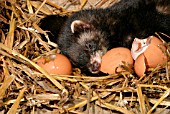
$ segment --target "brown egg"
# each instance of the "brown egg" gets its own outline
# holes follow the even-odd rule
[[[68,59],[68,58],[61,54],[53,54],[55,55],[51,55],[44,57],[42,57],[36,61],[39,66],[43,68],[50,74],[57,74],[68,75],[72,73],[72,66],[69,60]]]
[[[167,60],[167,56],[165,55],[163,51],[167,50],[166,49],[166,47],[164,46],[162,41],[157,38],[153,36],[151,36],[147,39],[140,39],[134,40],[133,44],[132,45],[132,50],[131,48],[132,56],[133,56],[135,60],[136,58],[134,66],[135,71],[138,76],[143,76],[145,72],[147,69],[148,68],[154,68],[159,65],[163,65],[166,64]],[[136,44],[139,44],[138,47]],[[137,49],[136,51],[134,50]],[[135,47],[134,45],[135,44]]]
[[[114,48],[107,52],[102,58],[101,68],[100,70],[105,73],[112,74],[114,74],[118,72],[125,71],[119,66],[124,64],[122,63],[123,61],[129,64],[133,64],[133,59],[131,55],[131,53],[129,49],[122,47],[117,47],[119,48]]]

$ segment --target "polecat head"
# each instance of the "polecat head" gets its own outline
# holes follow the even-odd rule
[[[94,74],[99,72],[101,64],[101,59],[102,57],[106,52],[108,48],[105,32],[104,34],[102,31],[95,29],[96,28],[92,25],[86,22],[80,20],[76,20],[71,23],[71,32],[75,35],[77,40],[76,41],[74,44],[72,44],[68,51],[68,54],[72,62],[77,66],[83,69],[87,70],[87,69],[92,73]],[[77,52],[74,52],[75,51]]]

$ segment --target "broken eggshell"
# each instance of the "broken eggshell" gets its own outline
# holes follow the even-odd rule
[[[138,56],[139,57],[135,60],[134,67],[135,73],[140,77],[144,75],[146,70],[145,57],[143,53]]]
[[[43,68],[50,74],[55,74],[68,75],[72,73],[72,66],[68,58],[65,56],[61,54],[53,54],[43,57],[39,58],[36,62],[39,66]]]
[[[125,61],[124,62],[130,65],[134,64],[133,63],[133,58],[132,58],[130,50],[126,48],[122,47],[117,47],[119,48],[114,48],[110,50],[102,57],[102,61],[100,71],[105,72],[103,73],[114,74],[118,72],[124,71],[125,70],[121,68],[121,65],[125,65],[121,62]]]
[[[135,61],[134,67],[135,71],[138,76],[143,76],[145,72],[147,69],[148,68],[154,68],[159,65],[163,65],[166,64],[167,60],[167,57],[164,52],[166,51],[166,47],[164,46],[162,41],[155,37],[153,36],[151,36],[146,39],[139,39],[135,38],[133,43],[132,44],[131,52],[132,56]]]

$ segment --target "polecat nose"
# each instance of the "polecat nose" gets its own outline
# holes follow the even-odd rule
[[[96,61],[92,64],[92,69],[91,69],[93,73],[98,73],[100,69],[101,65],[102,64]]]

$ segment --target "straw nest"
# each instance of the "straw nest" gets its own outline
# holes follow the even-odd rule
[[[140,113],[145,114],[167,112],[170,105],[170,100],[169,96],[170,92],[169,86],[170,82],[169,78],[170,72],[170,61],[163,67],[159,66],[153,69],[149,69],[145,76],[138,78],[132,69],[126,69],[128,71],[117,74],[97,77],[87,76],[83,75],[78,68],[74,68],[74,71],[72,75],[50,75],[35,63],[35,60],[43,55],[48,55],[52,53],[58,53],[57,44],[49,41],[42,41],[40,33],[44,34],[45,33],[38,25],[39,20],[47,15],[54,14],[69,15],[89,5],[88,7],[104,7],[105,4],[110,5],[114,0],[108,2],[107,0],[101,0],[93,4],[86,0],[79,2],[75,0],[69,0],[65,2],[61,0],[62,2],[61,6],[57,5],[57,3],[52,3],[56,0],[41,0],[37,1],[23,0],[11,0],[7,1],[1,0],[0,5],[0,58],[0,109],[1,113],[6,113],[10,114],[19,113],[70,113],[87,114],[120,113],[131,114]],[[169,49],[170,51],[170,44],[166,42],[168,59],[170,60]],[[67,7],[76,6],[71,10],[67,10]]]

